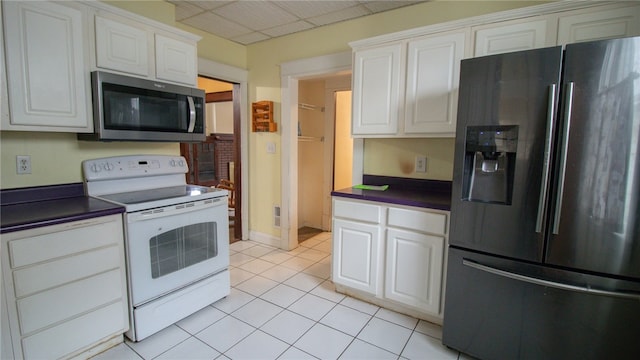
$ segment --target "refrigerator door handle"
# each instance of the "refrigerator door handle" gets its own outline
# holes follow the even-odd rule
[[[543,171],[541,185],[535,231],[540,234],[542,230],[542,225],[544,218],[544,210],[546,206],[547,195],[549,182],[551,149],[552,139],[555,127],[555,113],[556,111],[555,106],[556,84],[552,84],[549,88],[547,116],[547,123],[545,141],[543,165]]]
[[[559,174],[558,190],[555,207],[553,227],[553,234],[558,234],[560,221],[562,200],[563,196],[566,171],[570,125],[572,112],[573,102],[574,82],[570,82],[565,85],[565,110],[563,115],[564,127],[562,136],[561,153],[560,173]]]
[[[555,288],[569,291],[585,293],[589,294],[620,298],[640,301],[640,294],[632,293],[628,293],[596,289],[589,287],[576,286],[532,277],[514,273],[488,266],[480,264],[474,261],[463,259],[462,264],[469,267],[485,272],[500,276],[519,281],[522,281],[537,285]]]

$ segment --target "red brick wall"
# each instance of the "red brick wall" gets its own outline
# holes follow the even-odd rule
[[[218,180],[227,179],[225,180],[230,180],[229,167],[229,162],[234,162],[234,152],[233,135],[229,136],[228,134],[213,134],[215,138],[214,143],[215,152],[216,156],[216,162],[217,176]]]

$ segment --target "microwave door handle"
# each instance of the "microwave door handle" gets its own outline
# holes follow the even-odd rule
[[[193,133],[195,127],[196,115],[196,111],[194,102],[193,97],[189,96],[187,96],[187,100],[189,105],[189,120],[188,133]]]

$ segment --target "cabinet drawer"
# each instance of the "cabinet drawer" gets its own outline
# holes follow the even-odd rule
[[[113,246],[101,249],[76,255],[68,258],[64,258],[14,271],[14,283],[15,293],[17,298],[58,286],[103,272],[120,267],[120,250],[118,246]]]
[[[125,331],[127,327],[124,316],[126,303],[118,302],[105,307],[25,338],[21,341],[25,359],[57,359],[83,349],[89,344],[94,344],[109,336]]]
[[[29,237],[9,241],[9,254],[12,268],[28,265],[101,247],[115,244],[122,239],[122,226],[121,221],[115,221],[121,218],[120,215],[114,215],[108,222],[104,220],[79,222],[64,224],[47,228],[48,232]]]
[[[447,215],[443,214],[427,212],[396,208],[389,208],[388,221],[389,226],[404,228],[418,231],[445,235],[447,228]]]
[[[351,201],[334,200],[333,212],[335,217],[338,217],[356,220],[378,224],[378,223],[382,222],[382,217],[383,209],[381,206]]]
[[[122,298],[123,280],[120,269],[116,269],[102,274],[46,291],[18,300],[17,305],[20,322],[21,333],[26,334],[56,323]],[[85,329],[76,329],[74,333],[81,332]]]

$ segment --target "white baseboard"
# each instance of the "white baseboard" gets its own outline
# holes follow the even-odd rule
[[[282,249],[282,238],[278,237],[268,234],[255,231],[249,231],[249,240],[255,241],[260,243]]]

